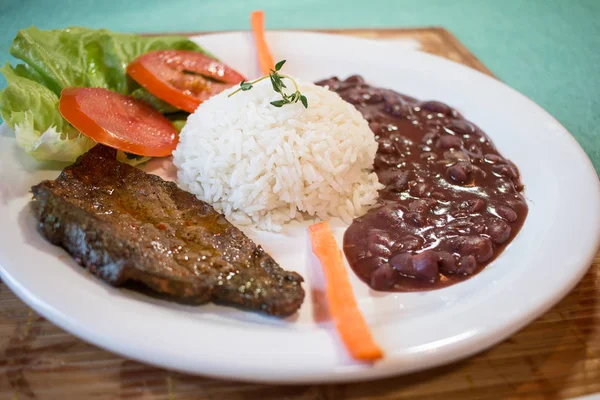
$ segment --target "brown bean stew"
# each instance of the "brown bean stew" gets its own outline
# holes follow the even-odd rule
[[[380,206],[353,221],[345,233],[343,249],[350,265],[359,277],[374,289],[388,291],[412,291],[433,289],[447,286],[466,279],[482,270],[484,266],[496,257],[520,230],[528,211],[517,167],[510,161],[501,156],[484,132],[447,105],[436,101],[420,101],[393,91],[369,86],[357,75],[342,81],[335,77],[316,83],[338,93],[345,100],[355,105],[369,123],[379,144],[374,166],[380,182],[386,186],[380,193]]]

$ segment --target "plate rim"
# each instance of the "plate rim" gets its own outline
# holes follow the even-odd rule
[[[121,355],[131,359],[187,373],[200,374],[217,378],[233,378],[245,381],[294,384],[305,383],[344,382],[366,380],[378,377],[382,378],[399,374],[393,367],[385,370],[374,368],[349,371],[343,374],[332,370],[332,375],[301,378],[296,377],[288,380],[278,378],[274,380],[251,374],[245,376],[237,374],[233,376],[221,373],[214,374],[204,371],[192,370],[185,368],[181,369],[167,363],[139,356],[128,351],[115,350],[114,346],[105,345],[101,338],[89,332],[79,334],[80,326],[73,325],[67,316],[61,316],[60,313],[37,301],[34,293],[30,293],[10,276],[0,264],[0,275],[9,288],[23,301],[29,306],[57,325],[85,341],[107,350]],[[588,267],[579,269],[578,274],[572,276],[569,284],[564,286],[560,292],[551,299],[540,305],[534,311],[519,319],[498,336],[497,332],[488,332],[488,336],[497,335],[493,341],[479,333],[479,345],[471,347],[471,351],[463,352],[457,356],[450,356],[440,362],[435,360],[412,369],[406,369],[399,373],[404,374],[465,358],[492,346],[509,336],[538,317],[557,303],[577,284],[587,271],[600,245],[600,229],[596,229],[595,245],[590,246],[590,252],[584,256],[585,262]],[[511,91],[514,95],[518,95],[540,111],[565,133],[574,148],[587,163],[586,168],[595,174],[595,170],[587,155],[573,136],[552,116],[526,96],[498,80],[472,68],[431,54],[419,52],[425,56],[431,57],[455,64],[493,80]],[[415,51],[405,49],[392,42],[383,43],[375,40],[363,38],[356,38],[335,34],[295,31],[278,31],[271,34],[314,35],[332,37],[349,41],[361,41],[397,49],[401,51]],[[234,31],[225,33],[209,33],[198,37],[249,34],[245,31]],[[191,36],[192,41],[197,36]]]

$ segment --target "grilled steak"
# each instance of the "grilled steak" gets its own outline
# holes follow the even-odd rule
[[[294,313],[300,306],[304,298],[304,291],[301,286],[302,278],[299,274],[283,270],[270,256],[206,203],[178,188],[176,184],[116,161],[114,150],[98,145],[65,169],[56,180],[42,182],[32,188],[36,206],[40,232],[51,242],[66,249],[75,260],[91,272],[112,285],[119,286],[127,282],[139,282],[155,291],[182,302],[201,303],[210,301],[264,312],[271,315],[284,316]]]

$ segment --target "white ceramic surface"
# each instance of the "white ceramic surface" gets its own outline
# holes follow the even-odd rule
[[[307,80],[361,73],[371,84],[388,87],[421,99],[436,99],[449,103],[489,134],[501,152],[520,166],[530,210],[521,232],[500,257],[474,278],[445,289],[423,293],[376,293],[350,274],[359,304],[387,357],[373,366],[350,361],[324,313],[321,270],[310,250],[305,226],[295,224],[280,235],[261,232],[250,233],[284,268],[297,271],[305,277],[306,299],[298,315],[283,321],[216,305],[198,307],[184,306],[109,287],[77,266],[64,251],[45,242],[36,231],[35,221],[29,209],[29,186],[57,175],[61,166],[36,163],[17,148],[11,131],[4,125],[0,130],[0,276],[20,298],[45,317],[80,338],[127,357],[176,370],[219,377],[270,382],[313,382],[350,381],[393,375],[431,367],[474,354],[506,338],[560,300],[585,273],[599,244],[600,192],[597,175],[579,145],[559,123],[530,100],[496,80],[461,65],[431,55],[403,49],[401,45],[313,33],[281,32],[267,34],[275,58],[288,60],[285,71]],[[228,33],[195,38],[198,42],[250,77],[258,74],[251,37],[248,33]],[[345,226],[336,221],[336,239],[340,240]]]

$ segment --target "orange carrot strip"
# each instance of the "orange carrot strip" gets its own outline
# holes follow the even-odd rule
[[[373,338],[364,318],[359,309],[349,280],[347,271],[343,263],[341,251],[338,247],[327,221],[309,226],[310,235],[313,251],[320,261],[324,272],[326,283],[326,296],[330,313],[334,321],[339,334],[352,357],[358,360],[367,361],[374,361],[383,357],[382,351]]]
[[[268,75],[271,69],[274,69],[275,65],[271,54],[265,39],[264,18],[264,12],[261,10],[251,12],[251,25],[255,40],[259,64],[263,74]]]

